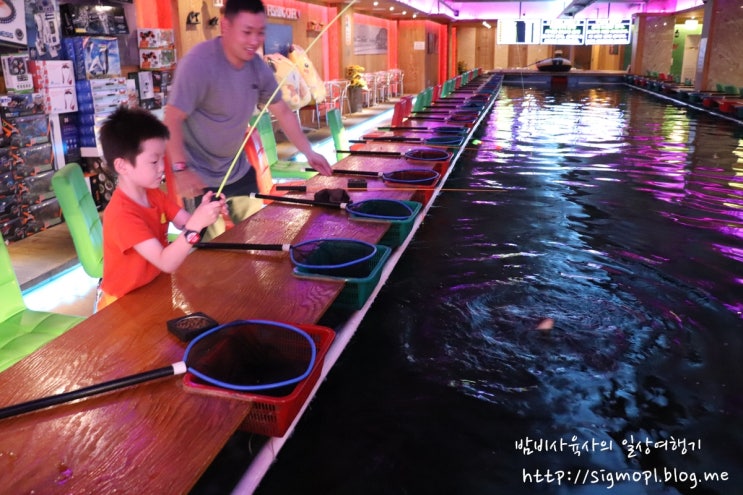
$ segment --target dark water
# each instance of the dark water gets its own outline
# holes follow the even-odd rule
[[[743,494],[743,151],[741,127],[622,88],[557,92],[505,87],[481,135],[480,151],[467,151],[445,187],[471,190],[442,193],[362,324],[258,490],[260,494],[322,493],[327,494]],[[547,317],[555,320],[551,332],[535,329]],[[704,481],[704,476],[721,476],[719,481]]]

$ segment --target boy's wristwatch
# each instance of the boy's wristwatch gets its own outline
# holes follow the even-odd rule
[[[184,233],[185,240],[190,244],[194,245],[200,241],[201,239],[201,235],[199,232],[191,230],[185,230]]]

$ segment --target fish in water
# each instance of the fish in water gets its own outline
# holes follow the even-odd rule
[[[549,331],[553,329],[554,325],[554,319],[552,318],[543,318],[536,327],[536,330],[545,331]]]

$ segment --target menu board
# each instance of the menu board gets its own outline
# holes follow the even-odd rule
[[[585,45],[621,45],[630,43],[631,23],[630,19],[621,20],[600,19],[586,20]]]
[[[498,21],[496,33],[498,44],[539,44],[539,20],[521,20],[505,19]]]
[[[542,20],[540,44],[559,45],[583,45],[585,37],[585,20],[560,19]]]
[[[534,44],[557,45],[616,45],[629,44],[631,39],[631,19],[586,19],[582,20],[568,19],[553,19],[549,20],[529,19],[503,19],[498,21],[496,35],[498,44]]]

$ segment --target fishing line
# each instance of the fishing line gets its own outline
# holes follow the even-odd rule
[[[237,151],[218,189],[214,197],[219,197],[238,160],[255,128],[256,127],[248,125],[248,130],[245,137]],[[342,9],[320,32],[316,38],[306,47],[305,52],[309,52],[313,47],[317,41],[319,41],[330,27],[333,24],[353,5],[359,0],[351,0],[349,4]],[[255,119],[257,123],[261,118],[267,111],[268,107],[276,96],[291,73],[291,72],[283,77],[270,97]]]

